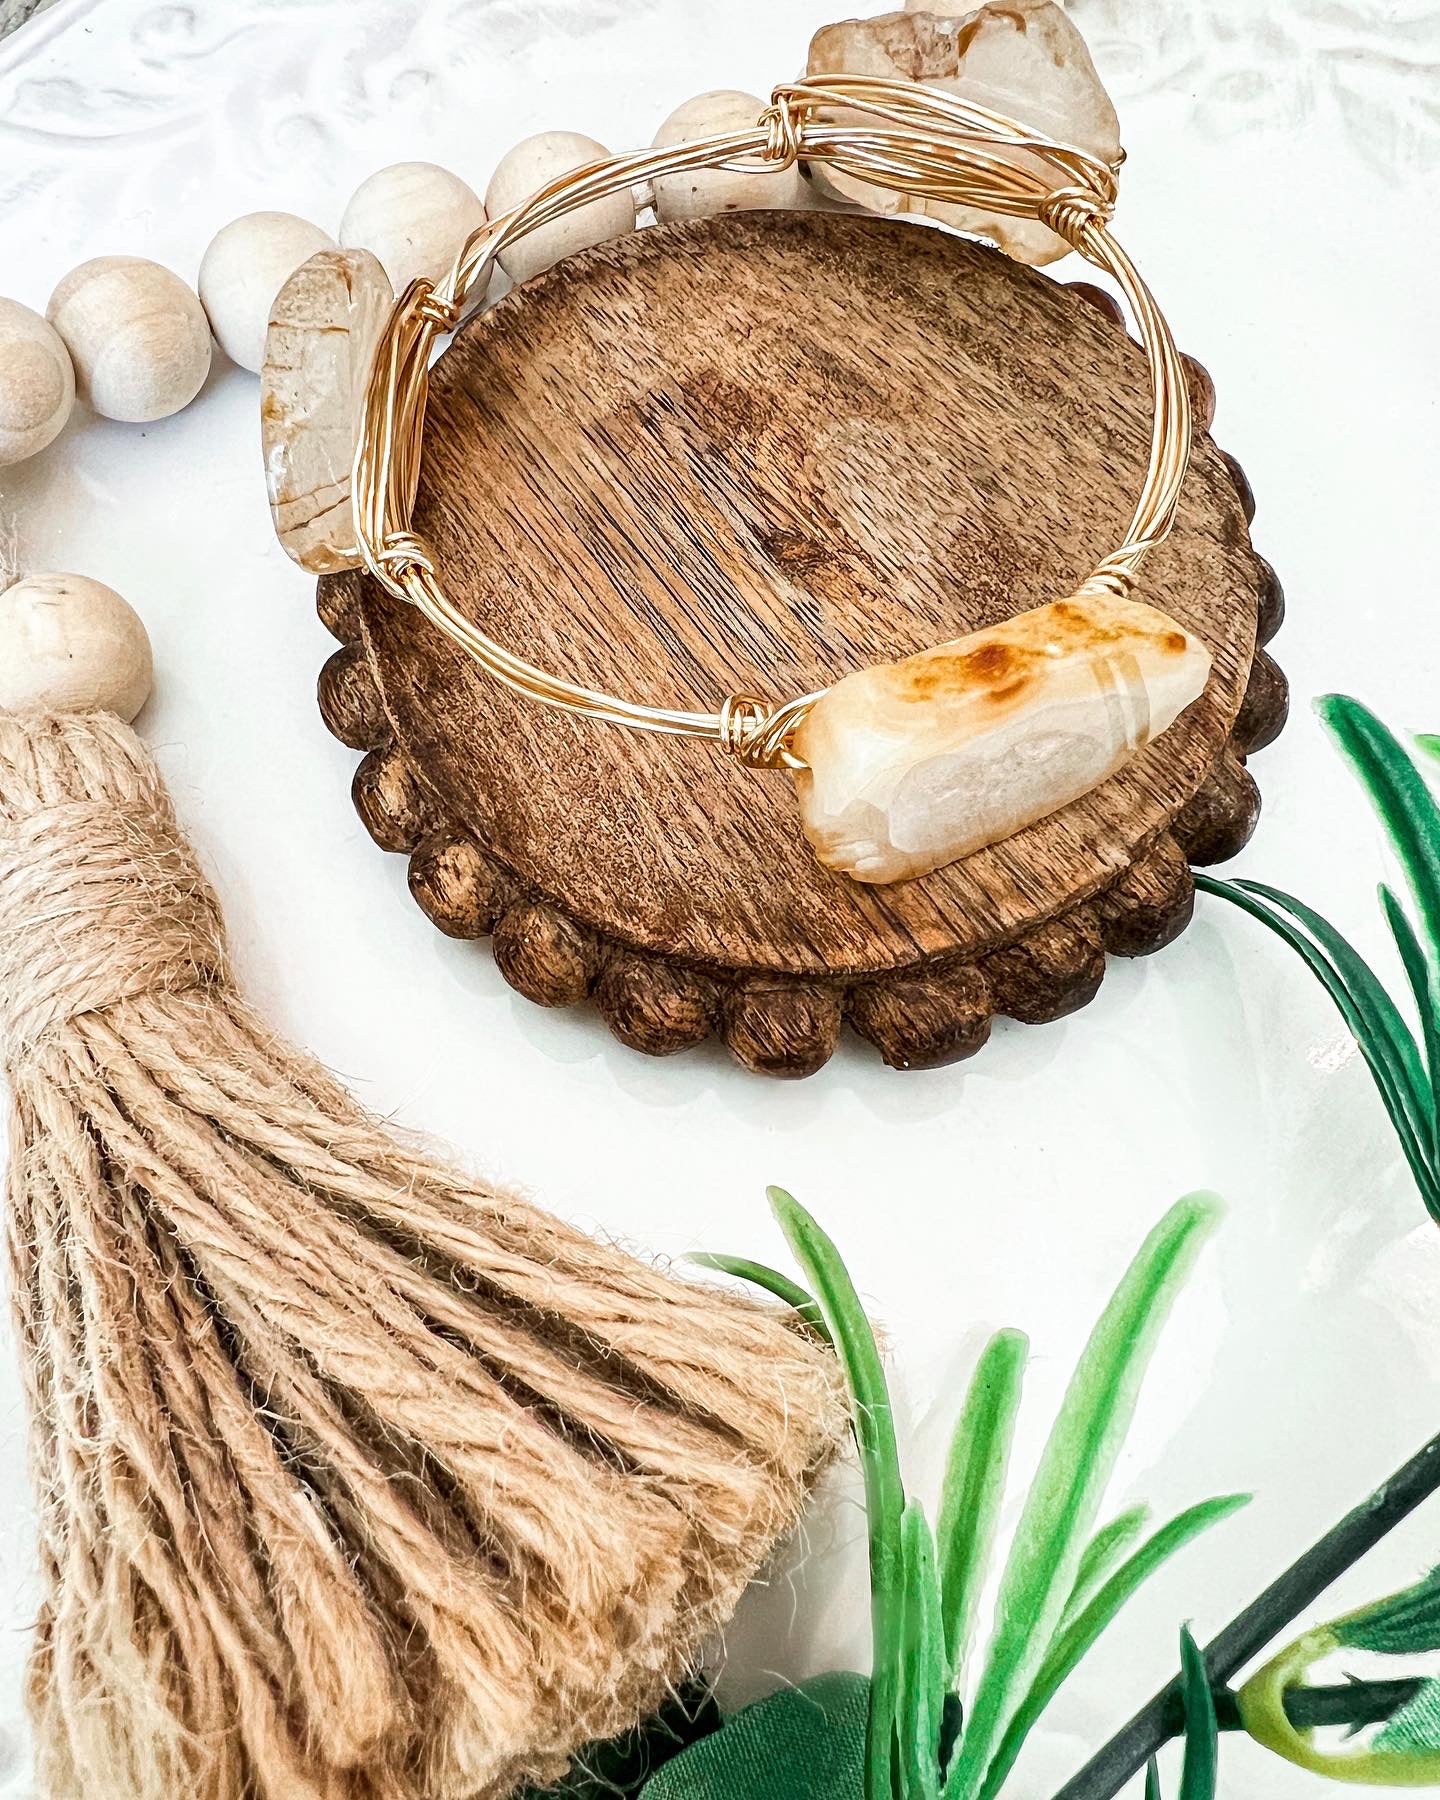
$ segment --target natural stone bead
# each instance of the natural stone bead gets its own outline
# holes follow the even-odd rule
[[[840,72],[919,81],[1023,122],[1040,133],[1111,162],[1120,154],[1118,118],[1078,30],[1055,0],[998,0],[964,8],[943,1],[939,5],[830,24],[814,34],[806,71],[812,75]],[[1036,219],[1021,219],[898,193],[817,163],[812,172],[819,188],[882,213],[915,212],[990,238],[1018,261],[1046,264],[1066,254],[1070,246]]]
[[[372,174],[354,191],[339,226],[342,247],[369,249],[378,259],[398,296],[416,276],[437,283],[446,275],[468,237],[486,222],[486,210],[479,197],[462,179],[435,163],[418,161],[393,164]]]
[[[629,188],[590,203],[541,227],[507,247],[500,256],[501,265],[513,281],[520,284],[555,263],[583,249],[629,232],[635,225],[635,199]],[[485,196],[486,210],[492,220],[515,208],[556,178],[610,154],[601,143],[580,133],[553,131],[527,137],[505,154],[493,174]]]
[[[129,722],[139,713],[153,686],[153,666],[149,639],[140,617],[117,592],[96,580],[77,574],[53,573],[27,576],[0,595],[0,711],[40,709],[79,713],[108,710]]]
[[[101,415],[122,421],[147,422],[171,415],[190,403],[203,385],[211,362],[211,330],[197,295],[176,273],[152,261],[129,256],[100,256],[80,265],[61,280],[50,297],[46,316],[70,351],[80,395]]]
[[[794,776],[805,829],[822,862],[872,884],[916,877],[1004,838],[1084,795],[1167,728],[1205,686],[1210,653],[1168,616],[1140,602],[1101,596],[1059,601],[894,664],[862,670],[841,680],[815,703],[795,734],[793,748],[807,765]]]
[[[334,247],[334,240],[319,227],[295,215],[276,211],[259,211],[243,215],[222,228],[208,245],[198,272],[198,291],[215,337],[225,354],[243,369],[258,373],[264,363],[266,334],[272,302],[290,274],[317,251]]]
[[[390,284],[377,259],[365,249],[320,250],[295,271],[277,294],[271,313],[261,378],[261,438],[272,517],[282,546],[297,564],[314,573],[330,573],[360,566],[351,509],[351,475],[363,394],[373,349],[394,302]]]
[[[60,433],[72,410],[75,396],[74,368],[64,343],[46,319],[16,301],[0,298],[0,465],[16,464],[46,447]]]
[[[797,165],[773,173],[751,174],[715,169],[699,169],[654,178],[653,186],[655,211],[662,221],[691,219],[740,210],[801,207],[805,198],[805,181]],[[667,117],[654,138],[655,147],[669,147],[754,126],[765,108],[763,100],[739,90],[713,90],[686,100]]]

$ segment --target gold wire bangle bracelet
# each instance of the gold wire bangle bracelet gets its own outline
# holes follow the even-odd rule
[[[535,702],[632,729],[713,740],[748,766],[803,768],[788,740],[822,690],[776,703],[751,693],[728,695],[713,713],[650,707],[549,674],[496,642],[456,608],[443,591],[431,552],[411,526],[421,460],[430,353],[436,338],[454,330],[472,294],[485,294],[498,253],[529,232],[592,201],[661,176],[704,167],[763,174],[801,161],[820,162],[890,190],[1041,221],[1114,281],[1126,298],[1147,361],[1153,396],[1153,423],[1147,471],[1125,539],[1077,587],[1074,597],[1129,594],[1145,556],[1171,529],[1191,448],[1191,405],[1183,366],[1165,318],[1136,268],[1108,229],[1117,196],[1118,166],[1036,134],[1012,119],[932,88],[897,80],[832,74],[778,87],[754,128],[599,160],[560,177],[472,235],[439,287],[417,278],[400,297],[377,344],[364,397],[353,472],[352,501],[359,547],[369,571],[395,596],[412,603],[496,679]]]

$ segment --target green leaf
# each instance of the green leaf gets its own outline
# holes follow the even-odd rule
[[[861,1674],[832,1672],[793,1688],[785,1688],[733,1715],[719,1730],[670,1760],[642,1790],[643,1800],[861,1800],[870,1685]]]
[[[1123,1560],[1143,1531],[1151,1516],[1149,1506],[1138,1504],[1123,1511],[1094,1534],[1083,1554],[1062,1622],[1062,1628],[1077,1616],[1118,1564]]]
[[[1436,1115],[1436,1085],[1440,1080],[1440,993],[1436,989],[1435,978],[1408,917],[1392,890],[1383,882],[1378,889],[1382,906],[1409,982],[1422,1028],[1425,1064],[1430,1101],[1431,1141],[1440,1165],[1440,1122]]]
[[[905,1567],[906,1630],[897,1701],[896,1732],[897,1758],[904,1800],[934,1800],[939,1793],[941,1714],[948,1682],[934,1544],[920,1503],[908,1502],[902,1520]]]
[[[1433,1168],[1424,1102],[1410,1089],[1402,1051],[1398,1057],[1382,1028],[1367,1015],[1333,965],[1288,917],[1251,891],[1252,884],[1225,881],[1196,872],[1196,888],[1231,902],[1261,922],[1293,948],[1329,993],[1367,1062],[1427,1210],[1440,1221],[1440,1179]]]
[[[892,1800],[891,1768],[900,1670],[906,1629],[902,1524],[905,1503],[889,1393],[877,1345],[861,1302],[834,1244],[805,1209],[783,1189],[768,1189],[772,1209],[811,1287],[842,1366],[850,1390],[853,1424],[865,1490],[869,1549],[873,1665],[866,1751],[866,1800]]]
[[[1402,1757],[1424,1754],[1432,1756],[1440,1751],[1440,1678],[1430,1678],[1425,1681],[1415,1695],[1394,1713],[1374,1739],[1372,1747],[1376,1753],[1393,1753]]]
[[[1063,1623],[1039,1673],[1016,1713],[989,1768],[983,1793],[988,1800],[998,1793],[1028,1735],[1061,1686],[1135,1592],[1174,1555],[1207,1530],[1248,1503],[1250,1495],[1233,1494],[1202,1501],[1186,1509],[1158,1530],[1115,1571],[1072,1622]]]
[[[1382,1046],[1387,1065],[1394,1071],[1398,1091],[1421,1142],[1434,1142],[1435,1103],[1427,1072],[1412,1032],[1368,963],[1326,919],[1294,897],[1257,881],[1242,880],[1235,885],[1291,914],[1310,934],[1329,959],[1348,994],[1364,1030]]]
[[[1431,958],[1440,950],[1440,805],[1401,743],[1368,708],[1347,695],[1328,695],[1316,703],[1318,713],[1357,772],[1395,848],[1417,906]]]
[[[1440,735],[1424,733],[1415,734],[1415,742],[1420,751],[1440,762]]]
[[[1161,1794],[1158,1764],[1152,1755],[1146,1767],[1145,1800],[1161,1800]]]
[[[1218,1217],[1218,1204],[1212,1196],[1192,1195],[1177,1203],[1145,1240],[1093,1331],[1071,1381],[1024,1506],[1003,1574],[988,1658],[946,1791],[946,1800],[971,1800],[982,1792],[990,1763],[1042,1665],[1065,1610],[1098,1509],[1134,1412],[1140,1384],[1165,1317],[1203,1239]]]
[[[950,1686],[958,1686],[963,1676],[979,1598],[986,1577],[1003,1496],[1016,1414],[1018,1410],[1029,1343],[1023,1332],[1002,1329],[989,1340],[979,1360],[953,1435],[942,1492],[937,1535],[940,1560],[943,1625]]]
[[[1334,1638],[1346,1646],[1389,1655],[1415,1654],[1440,1649],[1440,1566],[1412,1586],[1336,1621],[1332,1627]]]
[[[1411,948],[1420,950],[1429,978],[1417,986],[1417,1000],[1427,1024],[1432,1026],[1440,994],[1440,802],[1406,749],[1373,713],[1349,696],[1331,695],[1319,701],[1317,710],[1362,781],[1394,847],[1417,910],[1419,929],[1408,934]],[[1434,1075],[1434,1029],[1427,1033]],[[1440,1219],[1440,1205],[1431,1209]],[[1432,1130],[1431,1148],[1438,1144]]]
[[[767,1291],[791,1307],[811,1329],[833,1345],[832,1338],[819,1305],[806,1290],[781,1272],[747,1259],[718,1254],[690,1253],[685,1259],[690,1264],[746,1281]]]
[[[1218,1729],[1214,1699],[1203,1655],[1188,1628],[1181,1631],[1181,1680],[1185,1714],[1185,1752],[1178,1800],[1215,1800],[1218,1756]]]

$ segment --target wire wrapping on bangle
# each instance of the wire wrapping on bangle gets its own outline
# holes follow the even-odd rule
[[[1075,595],[1128,595],[1146,555],[1171,529],[1191,446],[1191,407],[1183,365],[1163,315],[1132,262],[1108,231],[1116,200],[1118,168],[1076,147],[1050,140],[997,113],[919,83],[831,74],[777,87],[754,127],[673,146],[604,158],[565,174],[470,236],[441,286],[414,280],[400,297],[377,345],[366,389],[353,472],[352,497],[358,541],[367,568],[391,593],[414,604],[495,678],[535,702],[628,728],[708,739],[749,767],[802,767],[789,742],[818,692],[775,703],[748,693],[730,695],[711,713],[647,706],[549,674],[490,638],[446,597],[430,550],[411,523],[420,466],[430,354],[435,339],[454,330],[471,296],[484,296],[499,252],[526,234],[590,202],[661,176],[707,167],[759,174],[806,160],[901,193],[1042,222],[1116,282],[1130,306],[1149,369],[1155,405],[1148,468],[1125,539],[1080,584]]]

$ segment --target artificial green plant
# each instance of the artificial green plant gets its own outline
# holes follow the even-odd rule
[[[1418,1027],[1418,1036],[1369,963],[1325,917],[1287,893],[1255,881],[1196,876],[1200,889],[1225,899],[1261,921],[1296,951],[1330,994],[1369,1067],[1428,1212],[1440,1224],[1440,1130],[1437,1126],[1437,1085],[1440,1081],[1440,805],[1416,762],[1390,730],[1360,702],[1344,695],[1329,695],[1317,702],[1317,711],[1362,782],[1397,855],[1412,905],[1408,908],[1387,883],[1379,886],[1380,903],[1403,969]]]
[[[977,1626],[1004,1491],[1028,1345],[1023,1334],[1006,1329],[991,1339],[979,1360],[953,1437],[934,1537],[921,1503],[904,1489],[884,1367],[863,1308],[834,1244],[792,1196],[772,1188],[771,1204],[811,1289],[758,1264],[719,1256],[700,1260],[777,1293],[832,1342],[846,1376],[866,1498],[872,1604],[872,1669],[863,1769],[864,1800],[994,1800],[1031,1730],[1058,1689],[1135,1590],[1168,1558],[1249,1498],[1229,1494],[1197,1503],[1148,1535],[1146,1509],[1133,1507],[1097,1529],[1098,1516],[1160,1328],[1218,1209],[1213,1198],[1197,1194],[1179,1202],[1150,1234],[1102,1314],[1079,1360],[1024,1503],[999,1582],[993,1627],[981,1650]]]
[[[1338,1743],[1322,1741],[1315,1728],[1296,1723],[1287,1708],[1296,1692],[1308,1686],[1306,1676],[1313,1667],[1345,1649],[1401,1657],[1440,1650],[1440,1569],[1436,1569],[1415,1585],[1307,1632],[1272,1659],[1239,1692],[1239,1708],[1245,1728],[1254,1739],[1300,1766],[1338,1780],[1371,1785],[1440,1786],[1440,1678],[1424,1680],[1369,1741],[1350,1736]]]

